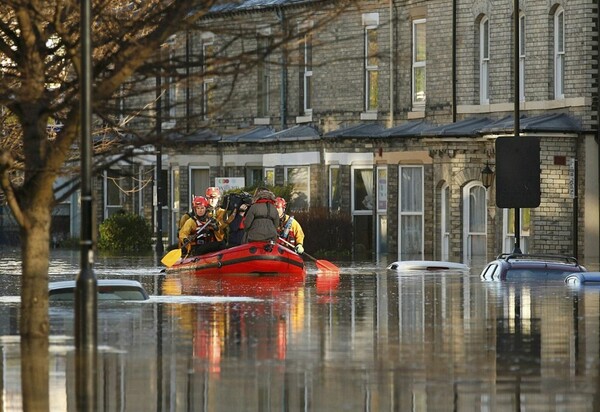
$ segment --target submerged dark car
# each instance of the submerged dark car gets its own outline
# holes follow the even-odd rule
[[[482,280],[500,281],[507,280],[563,280],[570,274],[578,272],[586,272],[585,266],[580,266],[576,258],[567,256],[557,255],[533,254],[525,254],[505,253],[500,255],[493,261],[489,262],[482,271],[480,276]]]

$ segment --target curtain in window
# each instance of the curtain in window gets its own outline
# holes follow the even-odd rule
[[[423,196],[422,171],[421,167],[417,168],[402,167],[401,170],[401,199],[400,212],[422,212],[422,200]]]
[[[486,225],[485,218],[486,220],[485,199],[485,189],[481,186],[477,186],[470,189],[469,216],[469,231],[472,233],[485,233]]]
[[[369,210],[373,209],[373,169],[364,169],[360,171],[360,175],[362,179],[366,193],[366,195],[362,201],[363,209]]]
[[[402,260],[407,260],[422,259],[423,255],[423,225],[422,206],[423,192],[422,167],[401,167],[400,208],[400,256]]]

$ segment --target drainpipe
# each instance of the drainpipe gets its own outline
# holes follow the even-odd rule
[[[596,163],[597,161],[598,172],[597,181],[600,182],[600,102],[596,101],[597,119],[597,124],[596,135],[595,139],[597,144],[597,156]],[[597,36],[600,36],[600,0],[599,0],[597,6]],[[600,85],[597,83],[600,81],[600,77],[597,72],[596,77],[596,84],[597,86],[596,95],[600,97]],[[598,224],[600,226],[600,207],[599,209]],[[598,251],[600,259],[600,241],[599,244],[599,249]],[[600,61],[598,54],[596,64]],[[600,193],[598,195],[600,198]]]
[[[394,46],[393,37],[394,31],[393,0],[389,0],[389,37],[390,59],[390,69],[389,92],[389,104],[390,108],[389,123],[388,127],[394,127]]]
[[[287,126],[287,50],[284,44],[282,44],[281,57],[281,76],[280,99],[280,110],[281,130],[285,129]],[[277,17],[281,25],[282,32],[284,35],[287,34],[286,19],[283,9],[281,7],[277,7],[276,11]]]
[[[456,94],[457,72],[457,49],[456,45],[457,39],[457,0],[453,0],[452,9],[452,75],[452,122],[455,123],[457,119],[457,98]]]

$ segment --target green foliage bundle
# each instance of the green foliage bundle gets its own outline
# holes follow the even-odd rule
[[[151,250],[152,240],[152,228],[142,216],[126,213],[122,211],[111,216],[100,224],[98,245],[99,249],[112,252],[147,252]]]

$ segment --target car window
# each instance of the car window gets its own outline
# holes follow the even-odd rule
[[[481,278],[486,280],[490,280],[494,279],[498,275],[499,267],[497,263],[491,263],[482,271],[481,276]]]

